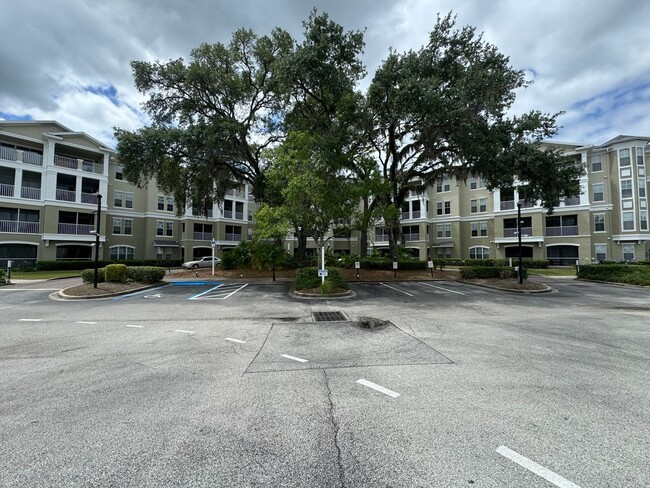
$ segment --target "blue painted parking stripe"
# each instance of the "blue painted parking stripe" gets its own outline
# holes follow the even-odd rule
[[[121,299],[130,297],[144,293],[146,293],[161,289],[166,287],[170,285],[167,284],[156,288],[151,288],[137,292],[136,292],[129,294],[118,296],[113,298],[113,300],[119,300]]]
[[[187,298],[188,300],[192,300],[197,298],[218,288],[219,288],[225,284],[223,283],[219,283],[218,285],[213,287],[209,289],[196,294]]]

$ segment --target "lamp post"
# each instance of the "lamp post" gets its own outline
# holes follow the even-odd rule
[[[517,224],[518,246],[518,272],[519,284],[523,284],[523,271],[522,248],[522,237],[521,226],[522,222],[521,217],[521,204],[519,201],[517,204]]]
[[[98,193],[96,194],[98,207],[97,208],[96,229],[95,236],[96,240],[95,245],[95,256],[94,279],[94,288],[97,288],[98,278],[98,270],[99,252],[100,232],[101,210],[101,205],[102,195]]]

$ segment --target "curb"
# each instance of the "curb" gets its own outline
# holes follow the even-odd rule
[[[470,282],[462,280],[457,280],[455,281],[473,286],[479,287],[501,291],[514,293],[527,294],[551,293],[554,289],[547,285],[542,283],[545,288],[540,290],[521,290],[501,287],[490,285]]]
[[[97,295],[74,296],[65,294],[65,290],[60,290],[49,295],[50,299],[61,300],[68,300],[72,301],[79,300],[102,299],[111,298],[128,294],[135,293],[149,289],[161,286],[161,282],[156,284],[150,285],[123,291]]]
[[[297,291],[292,286],[289,292],[289,295],[294,298],[301,299],[329,300],[332,299],[347,299],[356,297],[356,293],[351,290],[342,293],[330,294],[326,295],[305,293]]]

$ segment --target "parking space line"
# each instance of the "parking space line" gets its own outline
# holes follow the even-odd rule
[[[429,283],[420,282],[419,284],[431,287],[437,289],[442,290],[447,292],[456,294],[464,296],[467,296],[467,294],[460,292],[459,292],[445,288],[429,284]]]
[[[193,300],[198,298],[210,292],[223,286],[224,284],[225,283],[221,283],[205,291],[203,291],[189,297],[188,300]]]
[[[280,355],[285,358],[300,362],[304,363],[307,362],[308,362],[308,360],[292,356],[284,354]]]
[[[380,282],[379,284],[394,290],[407,295],[413,297],[414,295],[404,291]]]
[[[75,323],[80,324],[86,324],[93,325],[97,323],[98,322],[86,321],[78,321]]]
[[[144,326],[140,325],[134,325],[129,324],[125,325],[125,327],[134,328],[144,328]]]
[[[197,333],[195,331],[181,330],[174,330],[174,332],[184,333],[189,334],[193,334]]]
[[[358,379],[357,383],[368,387],[385,394],[392,397],[392,398],[396,398],[400,396],[400,394],[396,392],[374,383],[364,379]]]
[[[167,284],[156,288],[152,288],[124,295],[122,295],[112,298],[112,300],[118,300],[134,296],[145,293],[149,293],[153,291],[158,290],[171,285]]]
[[[236,343],[240,343],[243,344],[247,342],[245,341],[231,338],[227,338],[224,340]]]
[[[580,488],[579,486],[569,481],[544,467],[508,448],[504,446],[501,446],[495,450],[498,453],[537,475],[545,479],[560,488]]]
[[[24,322],[41,322],[44,320],[42,319],[19,319],[19,321]]]
[[[244,284],[244,285],[237,289],[232,292],[221,299],[226,299],[235,293],[239,291],[248,285],[246,284]]]

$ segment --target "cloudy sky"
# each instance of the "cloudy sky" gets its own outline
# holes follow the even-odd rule
[[[3,35],[0,45],[0,118],[24,120],[56,120],[73,130],[82,131],[113,146],[112,128],[137,129],[148,122],[140,110],[141,97],[134,88],[130,60],[165,61],[182,57],[188,60],[190,50],[203,42],[227,42],[238,27],[251,28],[259,34],[268,34],[273,27],[282,27],[298,39],[312,6],[325,13],[349,30],[365,29],[366,46],[364,60],[370,77],[391,47],[401,52],[424,45],[439,13],[455,12],[459,26],[472,25],[509,57],[514,68],[525,70],[533,85],[519,93],[513,111],[518,113],[532,109],[553,113],[566,112],[559,120],[563,128],[556,140],[600,144],[619,134],[650,136],[650,2],[644,0],[314,0],[310,3],[303,0],[73,0],[0,0],[0,19]]]

